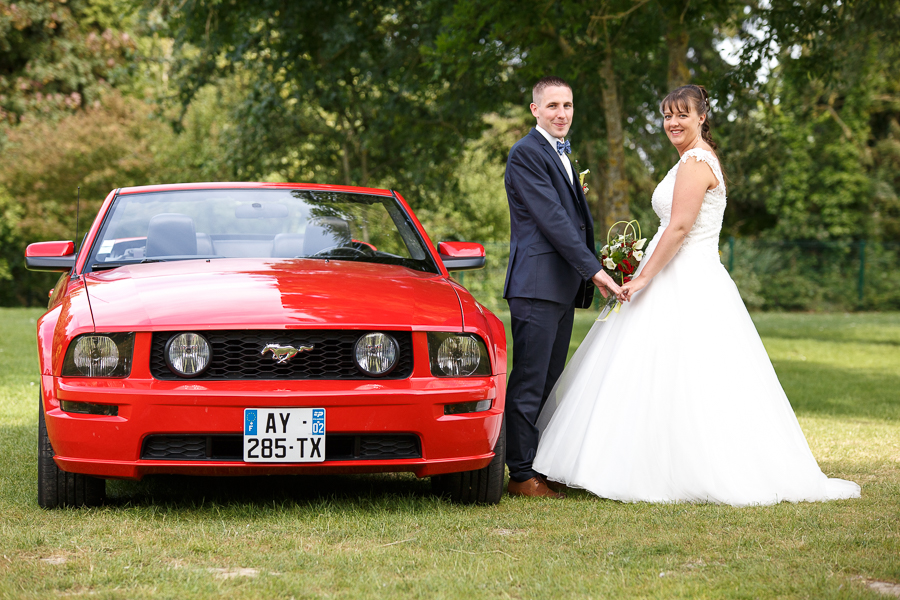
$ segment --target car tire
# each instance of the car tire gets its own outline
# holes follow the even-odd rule
[[[487,467],[477,470],[432,476],[432,491],[438,495],[449,498],[451,502],[465,504],[498,504],[502,497],[505,472],[506,442],[505,415],[501,425],[500,434],[494,448],[495,456]]]
[[[48,437],[43,406],[39,398],[38,459],[38,505],[43,508],[51,508],[93,506],[101,504],[105,498],[105,480],[81,474],[71,473],[60,470],[53,459],[54,452]]]

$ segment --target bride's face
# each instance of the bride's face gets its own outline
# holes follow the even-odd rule
[[[676,148],[688,148],[701,137],[701,126],[706,116],[699,116],[692,106],[688,106],[685,112],[685,107],[669,106],[663,110],[664,127],[667,137]]]

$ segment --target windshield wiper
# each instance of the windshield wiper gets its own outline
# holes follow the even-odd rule
[[[172,261],[191,260],[205,260],[225,258],[217,255],[178,255],[176,256],[168,256],[164,258],[145,258],[140,260],[124,261],[117,261],[101,263],[96,263],[90,266],[92,271],[107,270],[131,265]]]
[[[135,261],[120,261],[101,263],[96,263],[91,266],[91,270],[94,271],[106,270],[131,265],[138,264],[143,261],[133,260]]]

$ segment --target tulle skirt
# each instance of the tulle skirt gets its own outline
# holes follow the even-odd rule
[[[860,487],[854,482],[829,478],[819,469],[757,332],[735,286],[713,248],[684,247],[644,289],[605,322],[596,322],[559,379],[537,423],[542,433],[533,468],[550,479],[612,499],[629,502],[708,502],[741,506],[860,497]],[[648,257],[662,233],[661,229],[648,248]]]

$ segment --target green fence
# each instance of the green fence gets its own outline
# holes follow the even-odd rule
[[[754,240],[728,238],[721,244],[720,255],[723,263],[731,274],[748,308],[760,310],[841,311],[866,310],[900,310],[900,244],[864,241],[844,242],[797,242]],[[455,273],[455,277],[483,304],[492,310],[506,310],[507,306],[501,295],[509,256],[508,243],[489,242],[484,244],[487,258],[486,267],[481,270]]]

